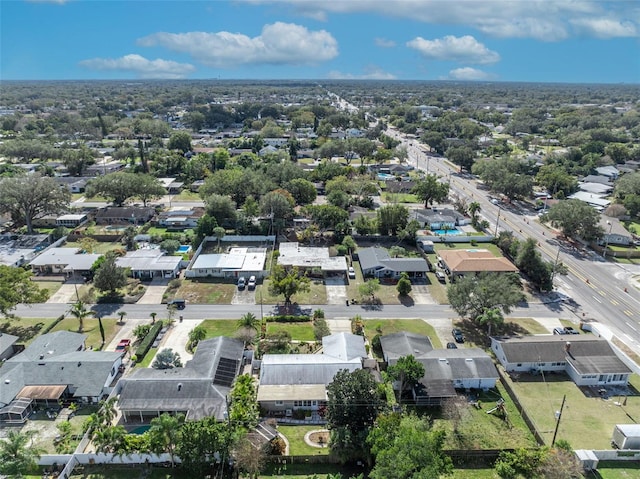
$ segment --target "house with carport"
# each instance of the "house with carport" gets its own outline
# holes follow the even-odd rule
[[[331,256],[328,248],[320,247],[308,247],[302,246],[297,242],[282,242],[279,246],[278,264],[287,268],[297,267],[300,271],[308,272],[312,274],[320,274],[324,277],[341,277],[346,278],[348,269],[347,259],[343,256]]]
[[[208,417],[213,417],[219,421],[225,420],[227,412],[227,399],[234,381],[240,372],[244,361],[244,342],[238,339],[220,336],[199,342],[193,358],[182,367],[169,369],[136,368],[133,373],[118,383],[118,407],[122,412],[124,421],[144,423],[164,413],[174,414],[184,414],[187,420],[197,420]]]
[[[422,378],[412,388],[413,397],[417,405],[440,405],[448,399],[457,396],[457,390],[469,390],[474,389],[487,390],[495,387],[499,376],[493,361],[489,355],[479,348],[439,349],[434,349],[428,337],[408,332],[401,332],[380,337],[384,360],[389,365],[395,365],[399,358],[411,355],[424,366],[425,372]]]
[[[102,254],[92,253],[83,253],[80,248],[57,247],[53,247],[45,250],[39,255],[29,262],[30,267],[37,274],[61,274],[72,275],[76,274],[85,275],[89,273],[93,264],[102,256]]]
[[[124,256],[116,258],[116,265],[123,268],[128,268],[132,277],[144,280],[157,277],[164,278],[176,278],[179,274],[180,269],[182,262],[182,256],[167,255],[158,248],[148,248],[129,251]]]
[[[354,371],[363,368],[367,355],[363,337],[349,333],[337,333],[322,338],[322,354],[265,354],[260,361],[256,361],[259,371],[258,402],[263,409],[276,416],[290,416],[294,410],[302,409],[315,414],[327,403],[327,387],[340,370]]]
[[[577,386],[587,386],[627,385],[632,372],[628,366],[618,357],[607,340],[589,335],[538,335],[534,336],[491,337],[491,348],[496,357],[508,373],[530,373],[535,374],[553,372],[566,372]]]
[[[264,269],[268,249],[260,247],[231,247],[227,253],[203,254],[199,254],[195,256],[185,273],[185,277],[208,277],[237,278],[241,276],[249,277],[251,276],[264,277],[267,273]]]

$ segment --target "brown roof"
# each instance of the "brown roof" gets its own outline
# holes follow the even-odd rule
[[[454,250],[448,251],[444,250],[439,252],[440,257],[452,273],[483,272],[518,272],[518,268],[512,263],[504,257],[495,257],[490,251],[482,249],[471,249],[469,250]]]
[[[57,400],[61,397],[68,386],[66,385],[34,385],[23,387],[16,397],[28,398],[38,400]]]

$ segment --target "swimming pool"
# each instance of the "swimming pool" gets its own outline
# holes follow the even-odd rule
[[[151,426],[149,425],[142,425],[144,426],[140,426],[134,429],[129,432],[131,434],[136,434],[138,435],[143,434],[149,430]]]
[[[118,232],[122,232],[126,230],[127,226],[108,225],[104,227],[105,230],[110,231]]]
[[[177,250],[178,253],[185,254],[190,252],[192,248],[190,245],[181,245]]]
[[[460,235],[464,234],[464,232],[460,230],[453,228],[455,229],[451,229],[443,230],[444,229],[431,230],[434,234],[439,236],[450,235],[454,236],[456,235]]]
[[[378,173],[377,177],[379,181],[380,180],[384,181],[387,180],[394,179],[396,178],[395,175],[383,173]]]

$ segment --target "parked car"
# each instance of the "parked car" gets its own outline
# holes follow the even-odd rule
[[[250,277],[247,284],[247,288],[250,290],[254,290],[256,287],[256,276],[250,276]]]
[[[452,342],[448,342],[446,345],[446,348],[449,349],[457,349],[457,347],[456,343]]]
[[[435,274],[437,278],[440,282],[444,283],[446,282],[446,278],[445,274],[441,271],[436,271]]]
[[[167,307],[169,307],[173,306],[177,309],[180,310],[185,309],[186,305],[186,300],[182,299],[176,299],[172,300],[167,303]]]
[[[462,332],[459,328],[454,328],[452,331],[452,335],[456,343],[464,343],[464,336]]]
[[[131,340],[129,339],[122,339],[118,344],[115,349],[116,351],[120,351],[125,352],[129,350],[131,344]]]
[[[348,277],[351,279],[355,279],[356,277],[355,269],[351,266],[348,269]]]
[[[245,277],[239,277],[237,284],[238,290],[244,290],[246,286],[246,281]]]

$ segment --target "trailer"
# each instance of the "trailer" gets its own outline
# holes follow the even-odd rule
[[[614,427],[612,438],[612,446],[618,449],[629,449],[640,450],[640,424],[619,424]]]

